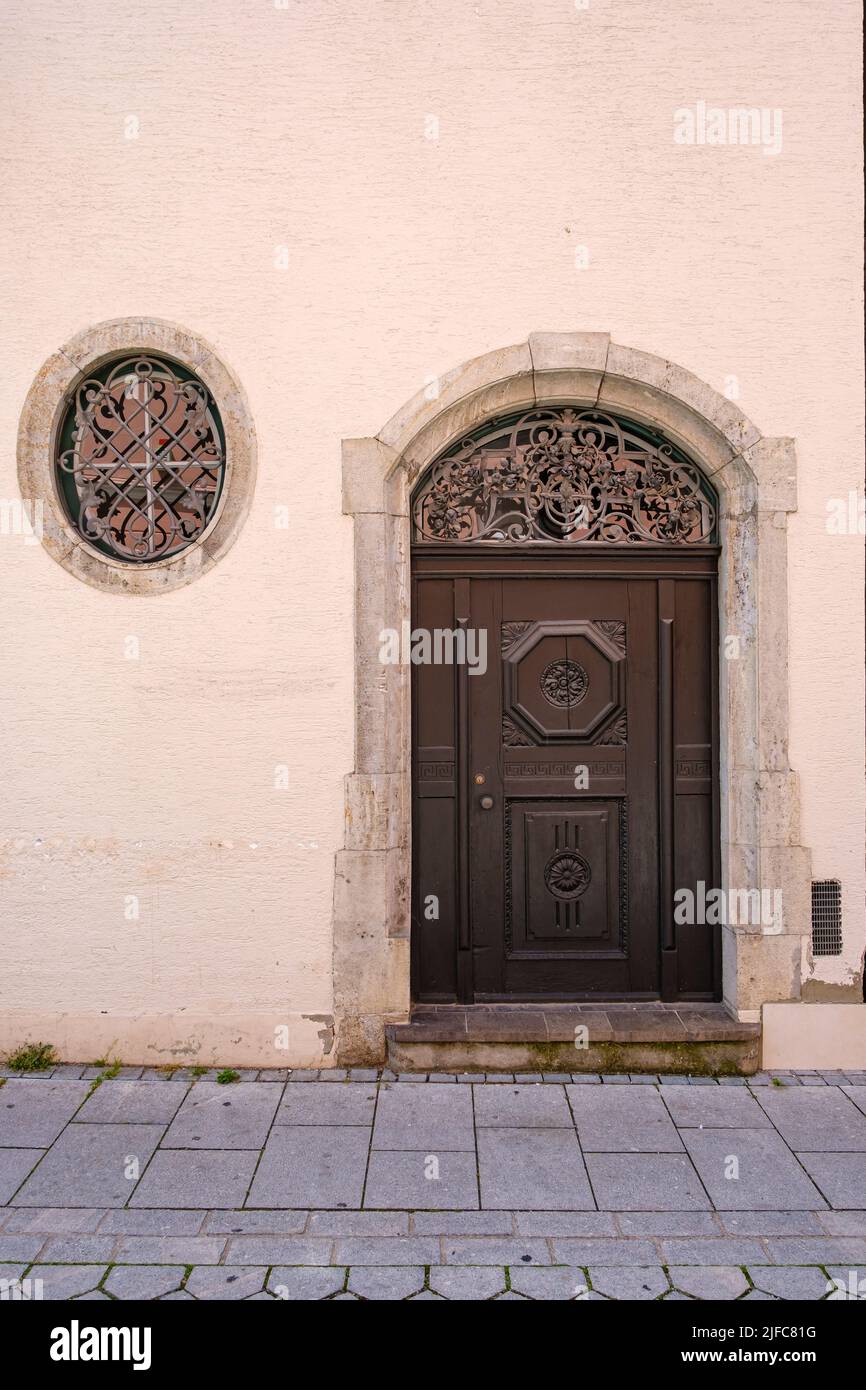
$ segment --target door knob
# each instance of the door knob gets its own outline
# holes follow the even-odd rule
[[[493,809],[494,801],[490,795],[486,795],[480,798],[480,805],[482,809],[487,810]]]

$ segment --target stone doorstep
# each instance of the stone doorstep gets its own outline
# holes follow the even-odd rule
[[[553,1071],[618,1073],[719,1074],[750,1075],[758,1070],[760,1025],[733,1020],[722,1004],[611,1003],[590,1005],[420,1005],[413,1009],[408,1022],[386,1026],[389,1066],[396,1071]],[[575,1047],[576,1028],[586,1027],[588,1046]]]

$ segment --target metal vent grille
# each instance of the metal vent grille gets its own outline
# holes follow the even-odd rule
[[[811,888],[812,928],[812,949],[814,955],[840,955],[842,950],[841,915],[841,885],[839,880],[812,881]]]

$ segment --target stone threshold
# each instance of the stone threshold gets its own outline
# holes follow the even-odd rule
[[[416,1005],[407,1022],[387,1026],[388,1064],[395,1070],[555,1070],[598,1072],[647,1072],[727,1074],[753,1074],[759,1065],[760,1025],[733,1019],[722,1004],[651,1003]]]

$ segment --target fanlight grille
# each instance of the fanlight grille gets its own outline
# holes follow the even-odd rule
[[[621,544],[688,545],[714,542],[717,514],[716,496],[698,468],[672,444],[638,426],[597,411],[566,407],[541,409],[485,425],[482,430],[451,448],[424,477],[413,498],[413,537],[416,542],[540,542]]]

